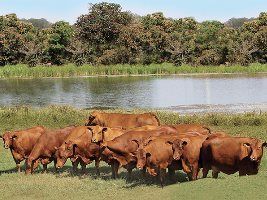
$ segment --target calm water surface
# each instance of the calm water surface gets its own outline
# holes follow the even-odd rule
[[[132,108],[148,108],[174,110],[187,113],[190,112],[227,111],[238,112],[256,110],[267,110],[267,74],[251,76],[223,75],[172,76],[150,77],[107,77],[73,78],[51,79],[18,79],[0,80],[0,106],[4,106],[27,105],[39,107],[53,104],[60,105],[70,105],[81,108],[107,107]]]

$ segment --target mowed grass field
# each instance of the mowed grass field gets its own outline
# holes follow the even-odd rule
[[[217,180],[211,178],[211,173],[207,179],[200,179],[194,182],[188,182],[186,176],[182,171],[176,172],[176,184],[171,184],[167,179],[166,186],[162,189],[155,179],[148,176],[145,180],[139,171],[135,170],[133,174],[133,180],[127,183],[125,170],[120,170],[120,178],[116,180],[111,180],[111,168],[103,162],[100,169],[101,173],[100,177],[96,177],[94,167],[94,163],[87,167],[88,175],[71,174],[71,167],[69,162],[58,174],[54,172],[52,163],[47,174],[41,174],[41,166],[35,174],[27,176],[23,173],[20,174],[16,173],[15,164],[9,150],[5,150],[1,144],[0,151],[0,199],[108,199],[173,199],[267,199],[267,151],[265,150],[259,175],[253,176],[240,177],[236,174],[229,176],[220,174]],[[72,124],[82,125],[90,112],[89,110],[80,110],[70,107],[57,107],[53,106],[39,109],[35,109],[26,107],[10,108],[0,108],[0,128],[1,134],[6,130],[12,130],[25,128],[36,125],[43,125],[49,128],[57,128],[66,126]],[[263,113],[259,114],[253,113],[230,115],[226,114],[212,114],[188,116],[180,116],[177,114],[169,112],[156,112],[163,124],[190,123],[202,123],[208,125],[214,130],[223,130],[234,135],[251,136],[267,140],[267,113]],[[126,112],[121,110],[114,110],[117,112]],[[139,109],[132,112],[142,112]]]

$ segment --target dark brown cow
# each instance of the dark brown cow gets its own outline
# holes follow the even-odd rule
[[[55,158],[54,155],[56,151],[56,147],[57,148],[61,145],[64,140],[71,132],[75,127],[76,126],[70,126],[65,128],[57,130],[51,131],[47,131],[39,137],[27,160],[26,165],[26,174],[32,173],[40,160],[44,167],[44,171],[48,170],[47,169],[47,164],[48,164],[53,161],[55,162]]]
[[[91,114],[86,125],[89,126],[93,126],[98,125],[104,127],[117,128],[121,128],[126,130],[129,129],[146,125],[152,125],[157,126],[161,125],[156,115],[152,113],[136,114],[131,114],[111,113],[107,113],[95,111],[91,113]]]
[[[212,169],[213,173],[212,174],[213,178],[217,178],[220,171],[229,175],[238,172],[240,176],[257,174],[263,153],[263,147],[267,147],[267,143],[255,138],[237,137],[214,137],[216,138],[207,139],[203,144],[201,154],[203,166],[203,177],[205,178],[207,175],[209,170]]]
[[[24,130],[4,133],[2,137],[4,144],[4,148],[8,149],[9,148],[11,152],[15,162],[17,166],[18,172],[21,172],[21,168],[20,163],[21,162],[27,158],[31,152],[35,144],[38,139],[45,131],[44,127],[40,126],[35,127]]]
[[[88,129],[92,127],[82,126],[81,127],[77,127],[75,130],[76,133],[76,137],[74,137],[75,133],[68,139],[66,139],[59,149],[57,156],[58,160],[56,166],[57,168],[61,168],[65,163],[68,157],[69,158],[74,159],[78,159],[81,161],[83,172],[84,172],[86,165],[90,164],[91,162],[95,160],[95,164],[97,173],[99,175],[100,150],[100,146],[97,144],[91,142],[92,138],[92,132]]]

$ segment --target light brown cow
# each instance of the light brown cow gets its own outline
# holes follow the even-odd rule
[[[179,133],[192,132],[197,132],[201,134],[206,135],[211,134],[211,131],[209,127],[203,125],[195,124],[180,124],[176,125],[172,125],[172,127],[174,127]]]
[[[117,128],[113,128],[103,127],[96,125],[98,126],[88,126],[88,128],[92,133],[92,142],[97,143],[99,142],[103,142],[110,141],[119,136],[123,134],[124,134],[125,131],[121,129]]]
[[[44,167],[44,171],[48,170],[47,169],[47,164],[48,164],[53,161],[56,162],[54,155],[55,155],[56,149],[57,148],[61,145],[64,140],[71,132],[75,127],[76,126],[70,126],[65,128],[57,130],[51,131],[47,131],[39,137],[28,158],[27,157],[26,166],[26,174],[32,173],[34,169],[38,166],[38,163],[40,160]]]
[[[11,152],[15,162],[17,166],[18,172],[21,172],[21,168],[20,163],[28,157],[32,150],[35,144],[38,139],[45,131],[44,127],[40,126],[35,127],[24,130],[17,131],[11,132],[10,131],[3,134],[2,138],[4,143],[4,148],[9,149],[10,149]]]
[[[94,161],[95,159],[95,163],[97,174],[98,176],[99,174],[100,150],[100,149],[99,145],[91,142],[92,138],[92,133],[88,128],[90,127],[85,126],[81,126],[76,128],[74,132],[72,133],[73,135],[68,139],[66,139],[57,152],[58,152],[56,156],[58,158],[56,166],[57,168],[61,168],[65,163],[68,158],[75,159],[80,159],[83,171],[84,173],[85,171],[86,165],[87,165]]]
[[[129,129],[146,125],[152,125],[157,126],[161,125],[156,115],[152,113],[135,114],[131,114],[111,113],[107,113],[95,111],[90,114],[87,124],[86,122],[87,127],[88,126],[93,126],[98,125],[104,127],[117,128],[121,128],[126,130]]]
[[[203,177],[205,178],[207,175],[209,170],[212,169],[212,174],[213,178],[218,178],[219,171],[229,175],[238,172],[240,176],[247,175],[253,175],[258,173],[259,167],[263,153],[263,147],[267,147],[267,143],[255,138],[237,137],[214,137],[206,140],[203,144],[201,153],[203,169]]]

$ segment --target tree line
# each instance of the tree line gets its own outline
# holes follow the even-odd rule
[[[245,18],[237,19],[233,18],[226,23],[222,23],[218,21],[205,21],[200,23],[192,18],[184,18],[178,19],[166,18],[161,12],[140,16],[128,12],[122,11],[122,7],[118,4],[102,2],[102,3],[90,4],[89,13],[79,16],[75,24],[71,25],[67,22],[61,21],[51,24],[45,20],[25,19],[20,20],[15,14],[0,16],[0,66],[22,63],[26,63],[30,66],[34,66],[38,64],[47,64],[62,65],[68,63],[74,63],[78,66],[84,64],[100,65],[121,64],[145,64],[169,62],[178,66],[184,64],[195,65],[225,65],[236,64],[247,65],[254,62],[266,63],[267,59],[267,12],[260,13],[259,17],[254,19],[249,19]]]

